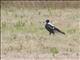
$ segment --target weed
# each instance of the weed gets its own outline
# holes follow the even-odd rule
[[[25,23],[21,22],[23,21],[18,21],[15,26],[16,27],[21,27],[25,26]]]
[[[53,56],[55,56],[55,54],[59,53],[59,51],[55,46],[54,48],[50,48],[50,52],[54,55]]]

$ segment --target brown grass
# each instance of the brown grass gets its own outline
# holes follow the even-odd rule
[[[19,2],[18,0],[18,4],[15,0],[15,2],[7,2],[3,1],[5,2],[1,2],[1,54],[2,58],[8,60],[5,58],[18,58],[22,57],[23,59],[27,59],[31,58],[31,59],[49,58],[51,59],[52,58],[58,59],[58,57],[65,58],[69,57],[72,58],[78,59],[78,58],[80,55],[80,48],[79,50],[80,42],[79,36],[80,34],[79,30],[80,10],[80,6],[79,2],[55,2],[46,2],[46,3],[48,7],[45,8],[45,5],[42,5],[43,3],[38,2],[34,3],[31,5],[29,5],[33,3],[23,2]],[[56,26],[66,33],[66,35],[64,35],[57,33],[54,35],[52,35],[50,36],[47,31],[46,31],[44,27],[44,23],[46,19],[50,19]],[[36,5],[39,3],[39,6]],[[57,6],[56,3],[59,3]],[[45,1],[44,3],[45,4]]]

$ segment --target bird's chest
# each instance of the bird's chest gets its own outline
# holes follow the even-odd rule
[[[46,24],[45,27],[49,32],[51,30],[50,26]]]

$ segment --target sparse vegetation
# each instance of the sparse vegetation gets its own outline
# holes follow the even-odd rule
[[[59,53],[58,49],[55,47],[54,48],[50,48],[50,52],[54,55],[53,56],[55,56],[55,54]]]
[[[24,57],[22,56],[26,56],[26,58],[29,58],[29,55],[28,57],[25,55],[30,54],[31,54],[31,56],[30,58],[36,54],[36,56],[39,56],[40,54],[47,54],[49,55],[48,56],[46,55],[45,56],[45,58],[47,57],[52,57],[50,56],[54,57],[54,56],[59,57],[59,56],[63,57],[63,55],[67,57],[78,57],[80,56],[79,51],[80,53],[79,44],[80,46],[80,41],[79,37],[80,35],[79,30],[80,14],[80,6],[76,6],[79,5],[80,5],[79,2],[73,2],[71,6],[71,2],[69,2],[62,4],[64,3],[54,2],[49,2],[49,4],[46,2],[43,7],[42,5],[44,4],[42,3],[37,2],[40,4],[36,5],[37,3],[35,5],[35,1],[34,4],[34,6],[32,6],[33,4],[29,2],[22,2],[22,3],[18,1],[17,4],[14,0],[14,2],[10,1],[8,2],[4,1],[2,2],[1,3],[1,54],[2,54],[1,56],[5,58],[8,57],[14,56],[18,57],[18,55]],[[55,34],[50,36],[46,30],[45,31],[44,24],[46,23],[42,23],[47,19],[50,19],[53,23],[54,21],[54,25],[59,28],[60,27],[66,34],[67,35],[62,35],[58,33]],[[46,5],[47,4],[48,6],[47,8]],[[57,3],[58,5],[54,4]],[[50,55],[49,54],[53,54],[51,55]],[[43,55],[40,56],[42,56],[44,57]],[[21,54],[18,54],[19,53]],[[11,55],[12,54],[14,55]]]

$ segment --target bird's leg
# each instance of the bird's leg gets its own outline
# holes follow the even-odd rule
[[[49,32],[49,35],[51,35],[51,32]]]
[[[55,34],[54,30],[53,29],[53,34]]]

